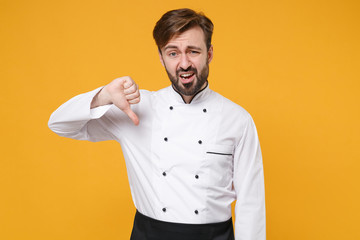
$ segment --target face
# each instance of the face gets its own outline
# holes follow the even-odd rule
[[[199,91],[205,87],[209,71],[209,64],[212,59],[213,53],[212,45],[208,51],[207,49],[204,37],[204,33],[200,27],[195,27],[175,36],[162,48],[161,47],[160,59],[167,72],[168,75],[174,87],[185,99],[194,96]]]

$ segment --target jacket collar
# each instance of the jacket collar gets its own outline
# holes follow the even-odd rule
[[[208,82],[207,82],[206,86],[203,89],[196,93],[192,99],[189,104],[194,104],[199,103],[206,100],[209,95],[211,90],[210,90]],[[170,95],[171,98],[173,99],[178,103],[186,104],[182,96],[178,91],[174,89],[173,85],[172,85],[168,87]]]

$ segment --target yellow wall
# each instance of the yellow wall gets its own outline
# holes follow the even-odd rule
[[[167,10],[184,6],[203,11],[215,22],[214,41],[214,59],[210,67],[210,87],[241,105],[251,113],[257,125],[263,153],[265,172],[268,240],[360,239],[359,223],[360,215],[360,154],[359,147],[360,34],[359,0],[311,0],[293,1],[275,0],[241,1],[233,0],[211,1],[207,0],[159,1],[134,0],[130,1],[111,0],[99,1],[0,0],[0,76],[1,82],[0,109],[1,145],[0,176],[0,239],[9,240],[79,240],[128,239],[131,231],[134,209],[128,185],[125,166],[119,145],[115,142],[90,143],[57,137],[46,126],[51,112],[70,97],[105,84],[118,76],[131,75],[144,89],[155,90],[166,86],[170,83],[158,60],[157,51],[151,33],[156,20]]]

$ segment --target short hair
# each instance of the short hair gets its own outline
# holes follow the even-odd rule
[[[201,28],[204,33],[205,43],[208,51],[211,45],[211,40],[214,27],[212,21],[201,12],[198,13],[193,10],[186,8],[167,11],[158,21],[155,26],[153,32],[153,36],[160,52],[161,52],[161,48],[165,46],[169,42],[171,38],[178,34],[180,34],[192,28],[197,26]]]

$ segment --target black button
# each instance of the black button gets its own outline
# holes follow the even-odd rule
[[[162,208],[162,211],[165,212],[166,212],[166,208]]]
[[[206,113],[208,111],[205,109],[203,109],[203,112]]]
[[[202,141],[200,140],[197,142],[200,144],[202,144]]]
[[[168,138],[166,137],[165,136],[164,141],[168,141]]]
[[[193,211],[196,213],[194,214],[198,214],[199,213],[198,210]]]
[[[195,178],[198,179],[200,177],[197,175],[195,175]]]
[[[170,106],[169,109],[172,110],[173,110],[173,106]]]
[[[165,176],[166,176],[166,172],[163,172],[162,175]]]

